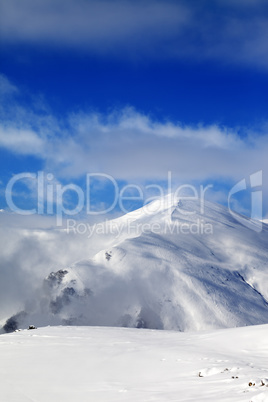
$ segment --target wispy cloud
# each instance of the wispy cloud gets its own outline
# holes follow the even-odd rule
[[[101,55],[113,55],[117,57],[146,58],[183,58],[199,60],[220,60],[225,63],[236,63],[249,64],[257,66],[268,67],[267,37],[268,33],[268,15],[267,2],[260,0],[256,1],[248,0],[225,1],[221,0],[196,2],[182,0],[176,1],[168,0],[146,1],[116,0],[112,1],[102,0],[49,0],[45,1],[35,0],[26,0],[22,2],[18,0],[1,1],[1,17],[0,31],[3,44],[21,43],[38,46],[43,45],[59,48],[78,49]]]
[[[38,215],[26,218],[19,215],[13,214],[1,213],[0,237],[1,247],[0,272],[0,321],[23,309],[23,304],[35,299],[36,295],[35,292],[44,278],[52,271],[56,271],[69,265],[74,261],[88,256],[88,240],[86,236],[76,236],[71,233],[66,236],[66,232],[58,230],[52,230],[51,228],[55,223],[52,218]],[[98,245],[103,241],[103,236],[99,241],[96,236],[96,241]]]
[[[82,111],[58,118],[47,108],[40,111],[33,106],[19,107],[15,96],[0,111],[1,122],[0,127],[0,147],[16,155],[27,156],[35,156],[43,166],[43,170],[54,175],[55,180],[68,182],[84,179],[87,173],[105,173],[120,181],[139,184],[166,181],[168,171],[172,172],[173,179],[178,183],[222,182],[226,190],[226,181],[231,185],[257,171],[263,170],[263,186],[265,210],[268,197],[268,145],[267,126],[252,128],[233,128],[216,125],[185,125],[180,122],[158,120],[129,107],[107,113],[89,112]]]
[[[7,77],[1,74],[0,75],[0,96],[3,97],[1,96],[13,95],[18,92],[18,88],[9,81]]]
[[[25,155],[34,155],[43,161],[44,168],[60,178],[76,178],[90,172],[103,172],[123,180],[139,179],[143,180],[155,178],[160,180],[165,178],[168,170],[182,180],[203,180],[213,177],[226,177],[236,180],[258,170],[267,170],[268,138],[265,131],[242,128],[237,129],[215,125],[184,125],[180,122],[165,121],[161,122],[130,107],[104,114],[83,111],[69,115],[64,118],[59,119],[49,111],[38,112],[31,107],[19,108],[15,97],[1,113],[2,122],[0,126],[0,146],[16,154]],[[14,119],[5,118],[12,115]]]
[[[177,33],[189,18],[189,11],[184,5],[173,2],[155,1],[143,1],[117,0],[113,1],[101,0],[91,0],[87,1],[81,0],[49,0],[45,2],[36,0],[26,0],[23,5],[19,0],[12,0],[8,2],[2,2],[1,7],[2,14],[1,27],[1,34],[4,40],[8,42],[40,43],[56,46],[60,45],[83,48],[99,53],[118,53],[118,48],[139,48],[147,43],[146,47],[153,42],[169,39]]]
[[[16,127],[6,127],[0,126],[0,146],[14,152],[18,154],[36,155],[40,155],[44,148],[44,142],[34,131],[21,128],[20,130]]]

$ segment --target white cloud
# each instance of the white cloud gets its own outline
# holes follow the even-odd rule
[[[40,215],[25,216],[4,212],[0,214],[0,241],[1,247],[0,270],[0,321],[9,317],[18,311],[23,309],[25,303],[32,303],[36,296],[36,290],[40,293],[40,285],[45,277],[52,271],[56,272],[60,269],[64,269],[76,261],[92,257],[100,250],[105,247],[107,241],[106,237],[99,234],[94,236],[94,243],[89,245],[88,232],[84,236],[56,228],[56,217]],[[94,220],[91,216],[90,222],[87,216],[87,223],[94,224]],[[66,220],[63,220],[64,227],[66,227]]]
[[[70,123],[70,131],[73,135],[61,143],[57,143],[57,154],[61,155],[62,165],[55,165],[55,161],[46,161],[58,169],[59,174],[70,176],[82,175],[88,172],[101,171],[112,175],[117,178],[129,180],[127,179],[165,178],[168,170],[172,171],[174,175],[184,180],[197,179],[204,179],[209,177],[226,176],[235,179],[252,171],[263,169],[266,165],[265,153],[268,149],[267,137],[257,137],[253,140],[241,139],[234,130],[215,126],[183,126],[172,122],[160,123],[132,109],[128,109],[106,116],[94,114],[72,116]]]
[[[52,271],[60,269],[65,267],[77,260],[86,256],[88,239],[57,230],[51,230],[48,226],[53,224],[52,218],[48,217],[36,216],[27,218],[17,215],[12,215],[5,213],[1,213],[0,237],[1,247],[0,272],[0,320],[13,314],[23,308],[23,302],[30,300],[34,300],[34,293],[42,280]],[[43,225],[47,229],[40,229]]]
[[[40,155],[44,149],[44,142],[38,135],[38,134],[31,130],[9,126],[10,127],[5,127],[0,125],[0,146],[14,152],[14,153],[21,154],[36,155]]]
[[[115,0],[111,1],[103,0],[43,0],[12,0],[6,1],[0,0],[1,8],[1,17],[0,32],[3,44],[26,43],[39,46],[46,45],[58,48],[65,47],[84,50],[95,54],[108,55],[114,55],[118,57],[145,58],[151,57],[158,58],[191,58],[199,60],[220,60],[225,63],[240,63],[268,67],[267,45],[268,23],[267,5],[265,1],[241,0],[229,1],[215,0],[213,6],[209,0],[198,2],[164,0],[148,1]]]
[[[43,169],[54,174],[55,180],[75,180],[84,176],[88,173],[105,173],[112,176],[117,180],[134,181],[138,182],[167,180],[167,171],[172,171],[172,179],[181,182],[216,180],[227,180],[231,183],[246,178],[253,173],[263,169],[264,185],[264,198],[268,198],[268,146],[267,125],[254,130],[242,128],[236,129],[215,125],[183,125],[182,123],[169,121],[161,122],[130,107],[106,114],[81,112],[57,119],[49,110],[40,112],[31,107],[22,109],[14,100],[1,112],[2,124],[0,128],[0,146],[18,155],[34,155],[43,161]]]
[[[207,126],[201,125],[192,126],[170,121],[160,122],[130,107],[104,115],[95,112],[87,113],[83,112],[77,113],[60,120],[48,112],[39,114],[31,109],[19,108],[15,102],[5,115],[14,116],[12,121],[3,114],[0,129],[0,146],[21,155],[35,155],[43,160],[45,169],[52,172],[58,177],[73,178],[92,172],[103,172],[111,175],[118,179],[138,179],[165,178],[168,170],[172,171],[173,175],[183,180],[203,180],[209,177],[228,177],[235,179],[258,170],[267,168],[267,159],[268,143],[267,136],[259,132],[250,131],[243,137],[239,136],[237,131],[231,128],[214,125]]]

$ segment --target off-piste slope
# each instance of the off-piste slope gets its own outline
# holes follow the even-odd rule
[[[48,327],[0,335],[0,355],[1,401],[72,402],[121,402],[177,401],[184,402],[268,402],[268,371],[267,367],[268,353],[267,341],[268,337],[268,325],[249,327],[190,333],[183,333],[171,331],[141,330],[126,328],[88,327]]]
[[[241,326],[268,323],[268,226],[263,223],[263,230],[259,233],[240,224],[225,207],[212,203],[187,200],[178,201],[171,195],[110,222],[95,226],[88,247],[94,247],[94,237],[103,235],[103,248],[93,258],[77,262],[63,270],[52,273],[45,279],[36,297],[35,303],[30,303],[19,316],[13,318],[14,326],[24,326],[31,322],[37,325],[57,324],[123,326],[186,331]]]

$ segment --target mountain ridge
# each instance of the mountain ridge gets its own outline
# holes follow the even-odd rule
[[[143,328],[166,329],[183,331],[202,330],[268,323],[268,315],[267,262],[268,226],[264,225],[262,233],[257,233],[238,223],[225,207],[205,201],[203,206],[199,201],[187,200],[177,200],[169,195],[138,210],[105,224],[104,248],[99,250],[93,258],[79,261],[70,266],[50,274],[40,286],[33,309],[30,302],[18,317],[14,316],[12,321],[17,321],[17,326],[24,326],[30,321],[39,326],[53,324],[122,326]],[[115,225],[122,228],[117,237],[108,232]],[[88,242],[94,243],[94,236]]]

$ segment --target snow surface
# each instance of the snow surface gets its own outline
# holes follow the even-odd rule
[[[0,354],[1,358],[0,371],[0,400],[4,402],[121,402],[183,401],[213,402],[217,401],[236,402],[263,402],[268,400],[268,325],[190,333],[140,329],[101,327],[47,327],[34,330],[24,330],[0,336]]]
[[[104,224],[102,233],[97,225],[88,241],[87,249],[90,258],[81,260],[59,271],[56,270],[41,283],[33,298],[25,301],[22,313],[17,314],[14,319],[19,327],[26,327],[32,323],[38,326],[55,325],[80,325],[138,327],[186,331],[202,330],[268,323],[268,226],[264,223],[262,232],[258,233],[240,224],[224,206],[206,202],[202,212],[202,205],[197,201],[178,201],[170,195],[115,220]]]

